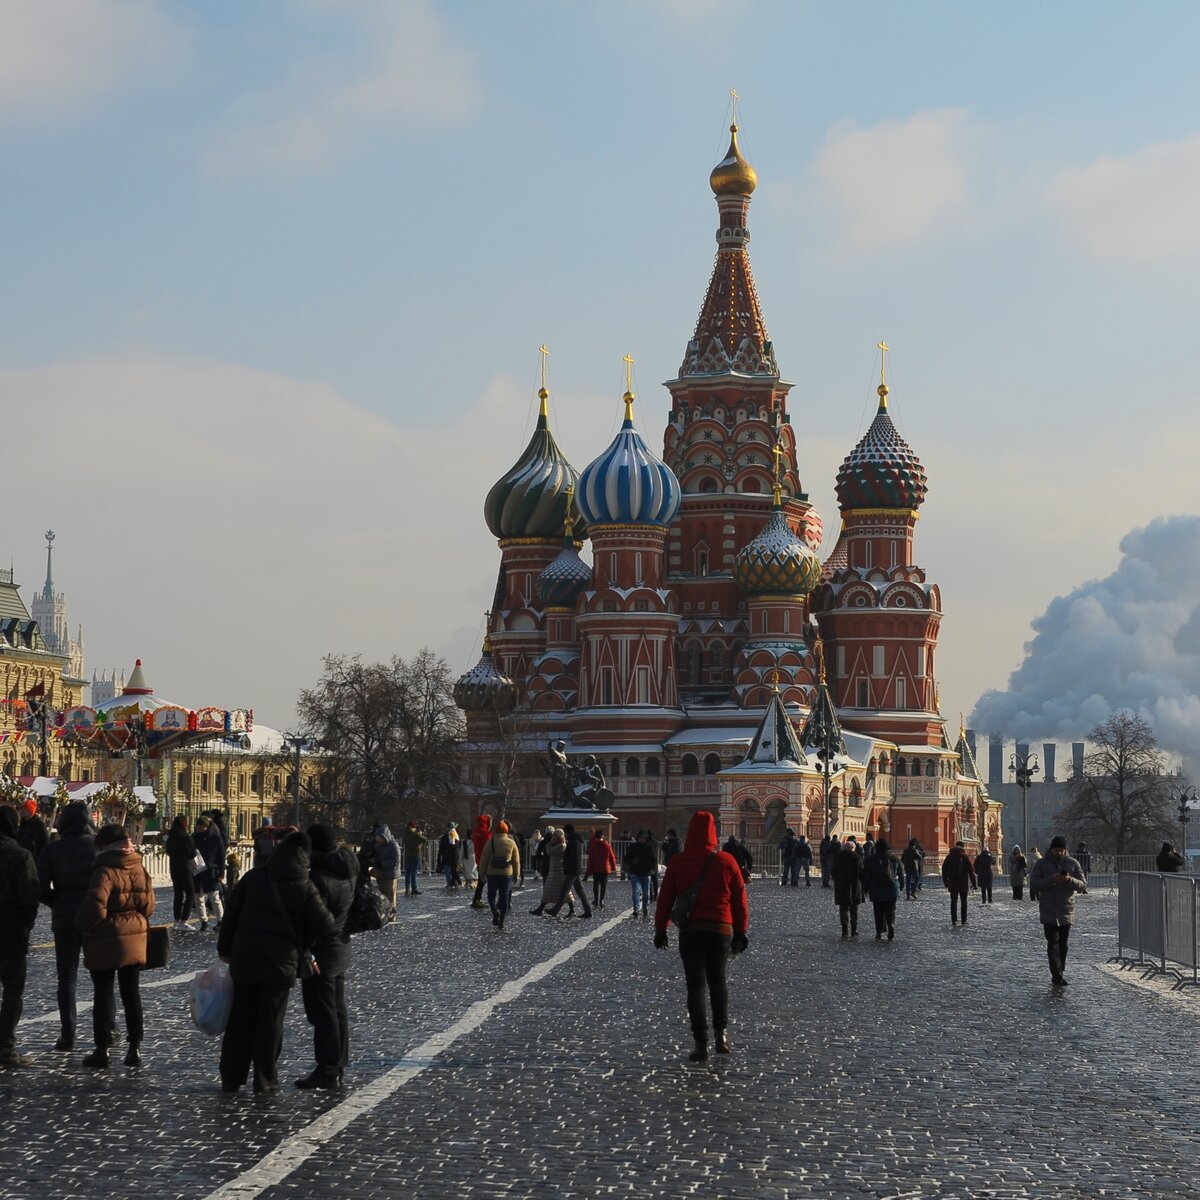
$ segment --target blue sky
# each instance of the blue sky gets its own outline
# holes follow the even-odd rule
[[[246,704],[279,725],[326,650],[408,653],[427,642],[467,666],[493,583],[495,555],[479,512],[487,487],[520,453],[531,419],[539,343],[550,344],[554,422],[577,468],[599,453],[618,420],[624,353],[636,357],[640,424],[653,443],[710,270],[715,213],[706,175],[726,147],[730,87],[740,93],[745,146],[761,177],[751,212],[754,272],[800,432],[801,477],[835,535],[834,472],[871,417],[878,340],[888,339],[894,415],[931,475],[916,556],[942,586],[946,609],[940,670],[945,711],[956,714],[1017,667],[1032,618],[1055,596],[1115,569],[1122,535],[1158,515],[1196,510],[1192,455],[1197,430],[1193,283],[1200,249],[1200,99],[1192,83],[1200,14],[1193,5],[669,3],[161,3],[11,0],[0,11],[0,217],[6,238],[0,286],[0,392],[9,415],[10,549],[29,596],[41,575],[40,530],[57,529],[58,574],[97,668],[146,659],[160,689],[184,702]],[[54,455],[48,471],[22,445]]]

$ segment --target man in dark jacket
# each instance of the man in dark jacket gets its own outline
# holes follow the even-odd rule
[[[994,865],[996,861],[984,845],[979,851],[975,858],[974,865],[978,884],[980,891],[980,905],[993,903]]]
[[[781,863],[781,871],[780,880],[781,886],[798,886],[799,878],[799,864],[797,858],[799,842],[793,829],[787,828],[779,847]]]
[[[724,852],[730,855],[738,864],[742,871],[744,881],[748,883],[750,879],[753,862],[752,856],[746,847],[739,841],[735,835],[731,834],[722,848]]]
[[[968,890],[976,886],[976,873],[974,867],[966,853],[964,843],[959,840],[950,851],[942,865],[942,877],[944,884],[950,893],[952,926],[958,925],[958,911],[961,906],[961,924],[965,927],[967,923],[967,898]]]
[[[38,815],[38,806],[35,800],[31,799],[22,804],[20,823],[16,839],[19,845],[28,850],[36,863],[41,852],[49,842],[49,836],[45,824]]]
[[[864,899],[864,891],[862,882],[863,860],[858,852],[856,840],[852,835],[843,841],[833,857],[830,870],[835,894],[834,900],[838,908],[842,939],[858,937],[858,908]]]
[[[57,997],[61,1032],[54,1049],[69,1052],[74,1049],[77,1016],[76,993],[79,962],[82,951],[82,936],[76,929],[76,914],[88,890],[96,856],[94,831],[86,804],[74,801],[65,807],[58,821],[59,839],[48,844],[39,857],[37,865],[41,902],[51,908],[57,980]]]
[[[1058,987],[1068,986],[1064,971],[1067,957],[1069,932],[1074,920],[1075,895],[1087,893],[1086,880],[1080,864],[1068,855],[1065,837],[1057,836],[1051,840],[1047,856],[1035,863],[1030,879],[1031,898],[1039,901],[1039,913],[1046,939],[1048,962],[1053,984]]]
[[[344,978],[351,961],[350,937],[344,930],[353,901],[358,873],[357,857],[351,850],[338,847],[334,831],[325,824],[309,826],[308,833],[312,848],[310,876],[335,923],[334,933],[317,941],[314,949],[320,974],[302,980],[301,987],[306,1017],[313,1027],[316,1067],[309,1075],[294,1081],[299,1089],[340,1087],[348,1060],[349,1037]]]
[[[838,850],[837,838],[826,835],[822,840],[819,847],[819,856],[822,875],[822,887],[827,888],[832,886],[832,864]]]
[[[221,1050],[220,1069],[223,1090],[234,1093],[245,1082],[253,1062],[255,1092],[278,1091],[277,1062],[282,1046],[283,1028],[289,992],[299,974],[301,953],[336,934],[337,925],[309,876],[311,846],[307,835],[296,831],[276,847],[267,863],[246,873],[231,894],[218,937],[218,955],[229,964],[233,987],[232,1007]]]
[[[799,872],[803,872],[806,887],[811,887],[811,870],[813,862],[813,848],[805,835],[799,835],[796,851],[796,865],[797,877]]]
[[[26,979],[30,932],[36,920],[38,907],[38,879],[33,856],[17,842],[18,818],[14,809],[3,805],[0,809],[0,992],[0,1069],[32,1066],[32,1058],[16,1050],[16,1030],[21,1016]]]
[[[565,845],[563,857],[563,885],[557,901],[549,911],[550,917],[557,917],[559,911],[573,889],[581,902],[583,910],[580,914],[581,918],[590,918],[593,913],[581,880],[583,868],[582,851],[582,842],[570,823],[563,826],[565,838]]]
[[[463,852],[463,842],[457,831],[457,823],[450,822],[445,833],[439,838],[435,869],[442,873],[446,881],[446,889],[459,888],[462,883],[461,872]],[[406,894],[408,894],[408,877],[406,873]]]
[[[664,839],[661,849],[664,866],[669,866],[674,856],[680,852],[683,847],[676,830],[671,828]]]
[[[1174,845],[1168,842],[1164,842],[1156,858],[1156,867],[1159,872],[1168,873],[1176,873],[1182,870],[1185,860]],[[1031,879],[1031,898],[1033,897]]]

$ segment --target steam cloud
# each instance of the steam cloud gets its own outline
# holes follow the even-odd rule
[[[1084,583],[1067,595],[1055,599],[1033,623],[1035,634],[1006,691],[988,690],[979,698],[970,721],[980,731],[1020,739],[1070,739],[1079,737],[1118,710],[1141,712],[1153,724],[1161,749],[1193,761],[1200,758],[1200,516],[1163,517],[1126,535],[1119,546],[1124,557],[1109,577]]]

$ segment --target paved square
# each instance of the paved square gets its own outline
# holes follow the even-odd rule
[[[357,938],[350,987],[353,1063],[347,1092],[225,1096],[216,1087],[217,1043],[194,1030],[187,1015],[183,980],[215,956],[215,937],[197,933],[179,938],[170,968],[145,976],[147,1025],[143,1070],[87,1073],[79,1059],[50,1050],[56,1031],[52,952],[34,951],[20,1043],[37,1057],[33,1070],[0,1074],[4,1197],[147,1197],[600,1196],[908,1197],[1200,1196],[1200,1083],[1196,1045],[1200,1004],[1139,989],[1101,966],[1114,948],[1115,900],[1103,887],[1080,902],[1065,993],[1050,989],[1035,906],[1002,898],[990,909],[973,904],[968,929],[951,930],[945,893],[930,885],[919,902],[899,904],[897,941],[876,943],[867,905],[859,941],[841,942],[831,892],[753,882],[751,950],[731,966],[733,1055],[698,1068],[684,1062],[689,1040],[677,952],[653,950],[650,925],[616,907],[626,891],[616,884],[597,919],[552,922],[527,916],[533,892],[519,892],[511,928],[500,933],[458,893],[430,886],[388,930]],[[311,1067],[311,1039],[296,992],[290,1008],[281,1079],[293,1079]],[[44,917],[36,940],[50,939]]]

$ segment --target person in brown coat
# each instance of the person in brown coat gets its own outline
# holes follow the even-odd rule
[[[109,1033],[115,1022],[114,981],[118,983],[127,1026],[128,1048],[124,1065],[138,1067],[144,1030],[139,984],[140,969],[146,964],[149,920],[156,906],[152,882],[123,825],[109,824],[96,837],[97,858],[91,881],[75,920],[84,940],[84,963],[92,977],[94,988],[93,1029],[96,1049],[82,1061],[85,1067],[102,1068],[109,1066]]]

